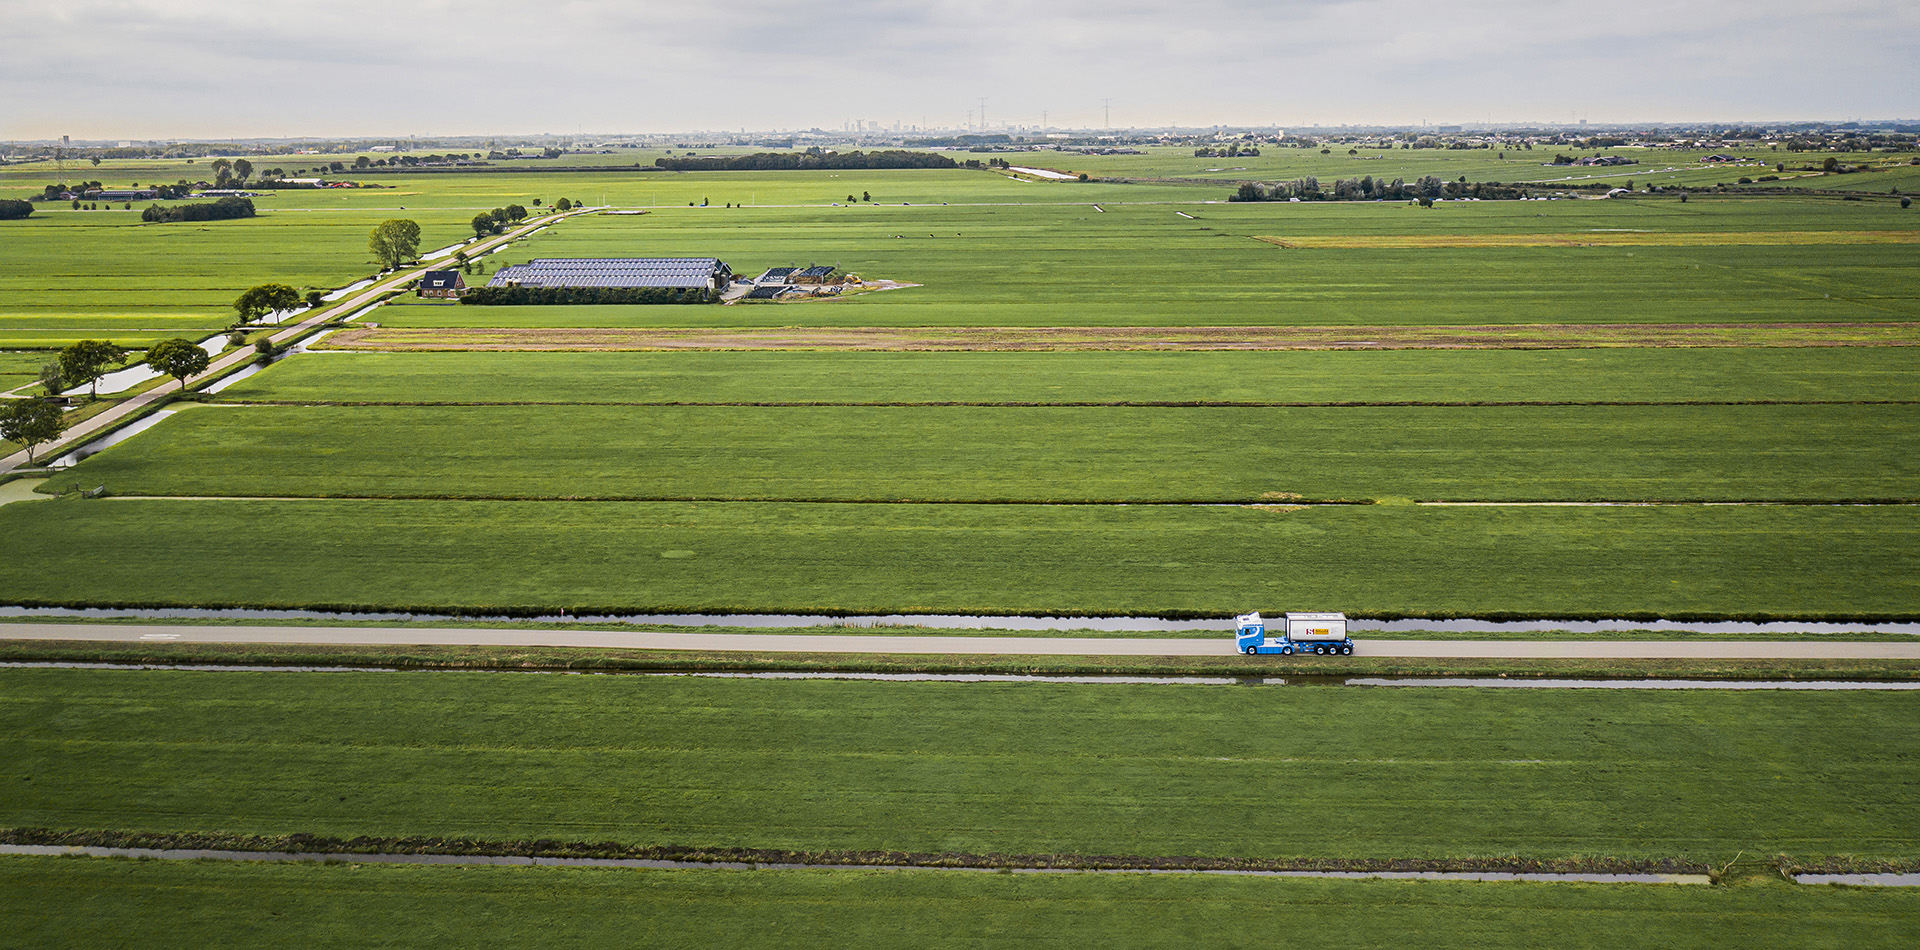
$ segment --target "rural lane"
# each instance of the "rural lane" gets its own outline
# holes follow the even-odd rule
[[[132,397],[105,411],[73,425],[52,442],[36,448],[36,456],[51,459],[109,429],[143,414],[156,403],[181,390],[180,382],[169,379],[158,386]],[[295,339],[322,323],[370,304],[383,294],[397,289],[426,271],[446,265],[442,262],[423,264],[400,271],[328,306],[316,309],[298,323],[275,331],[270,338],[278,344]],[[600,209],[595,208],[544,216],[518,228],[463,248],[470,255],[487,251],[565,218]],[[202,383],[255,358],[256,354],[252,348],[243,347],[215,358],[206,371],[187,380],[187,388]],[[27,452],[22,450],[0,459],[0,476],[26,464]]]
[[[922,654],[1125,656],[1222,656],[1236,653],[1231,637],[1195,639],[851,635],[720,634],[683,632],[486,628],[147,625],[142,624],[0,623],[0,639],[113,642],[240,643],[275,645],[429,645],[533,647],[537,646],[708,651]],[[1920,637],[1913,642],[1537,640],[1356,640],[1356,655],[1393,658],[1671,658],[1700,659],[1920,659]]]

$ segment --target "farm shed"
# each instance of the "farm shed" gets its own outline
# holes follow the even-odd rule
[[[428,271],[420,279],[417,289],[417,295],[421,297],[458,298],[464,295],[468,288],[460,271],[448,269]]]
[[[732,282],[732,271],[725,262],[711,258],[634,258],[630,259],[539,259],[523,264],[503,267],[489,280],[488,287],[573,288],[624,288],[719,289]]]

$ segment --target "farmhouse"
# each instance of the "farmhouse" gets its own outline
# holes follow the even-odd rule
[[[440,298],[460,298],[465,294],[468,288],[460,271],[448,269],[428,271],[420,279],[417,289],[417,296]]]
[[[711,258],[615,258],[611,259],[538,259],[525,264],[503,267],[489,280],[488,287],[569,288],[610,288],[721,289],[732,282],[732,271],[725,262]]]

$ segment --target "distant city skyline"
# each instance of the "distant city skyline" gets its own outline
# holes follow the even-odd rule
[[[1607,6],[1483,0],[1435,4],[1413,0],[1198,0],[1179,6],[1062,0],[1041,7],[987,0],[961,5],[852,0],[799,10],[767,0],[725,0],[703,5],[582,0],[535,8],[492,0],[437,0],[401,5],[354,0],[235,8],[202,0],[75,0],[55,6],[0,0],[13,40],[0,64],[0,140],[105,140],[496,135],[604,135],[733,130],[838,129],[853,121],[936,129],[1264,126],[1728,123],[1902,119],[1920,114],[1920,5],[1904,0],[1663,4],[1626,0]]]

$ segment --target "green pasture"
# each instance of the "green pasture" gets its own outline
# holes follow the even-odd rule
[[[1186,209],[1155,205],[1072,206],[672,209],[641,216],[597,216],[556,226],[487,259],[488,269],[541,257],[714,256],[749,274],[774,265],[827,263],[862,275],[924,285],[841,300],[721,307],[481,307],[449,305],[390,308],[376,319],[391,326],[993,326],[1851,322],[1920,320],[1920,300],[1912,289],[1920,264],[1910,244],[1747,245],[1739,235],[1783,232],[1911,230],[1919,219],[1883,204],[1752,199],[1682,203],[1676,200],[1452,203],[1429,209],[1400,203],[1224,204]],[[1715,235],[1698,246],[1284,248],[1256,238],[1278,236],[1577,234],[1637,231]]]
[[[1152,182],[1129,186],[1100,182],[1020,182],[994,169],[840,171],[799,174],[788,172],[665,172],[652,165],[667,149],[616,149],[612,154],[498,161],[489,167],[444,171],[373,167],[328,175],[381,188],[277,191],[270,199],[278,207],[414,206],[486,209],[511,202],[531,208],[536,197],[547,207],[561,197],[637,208],[695,203],[826,204],[868,191],[879,202],[1034,201],[1117,200],[1115,188],[1149,189],[1181,201],[1226,196],[1240,180],[1279,181],[1316,176],[1327,189],[1340,178],[1415,179],[1431,175],[1449,181],[1529,183],[1546,192],[1559,185],[1623,184],[1700,189],[1766,175],[1809,175],[1797,166],[1817,165],[1830,155],[1845,164],[1892,169],[1906,158],[1876,153],[1795,153],[1753,148],[1722,150],[1751,160],[1734,166],[1700,162],[1716,150],[1554,147],[1474,149],[1385,149],[1329,144],[1326,156],[1316,147],[1262,146],[1260,156],[1194,157],[1192,147],[1148,147],[1143,155],[1089,155],[1051,150],[1002,154],[951,152],[956,161],[1003,159],[1013,165],[1089,174],[1092,178],[1169,179],[1196,183],[1208,191],[1172,189]],[[211,178],[210,160],[140,160],[70,165],[68,180],[98,180],[112,188]],[[1817,174],[1780,183],[1784,186],[1884,192],[1906,173],[1879,171],[1842,176]],[[50,162],[0,168],[0,197],[28,197],[59,178]],[[316,167],[335,160],[351,165],[354,155],[248,157],[258,169],[279,167],[296,177],[314,177]],[[1555,153],[1581,156],[1612,153],[1640,163],[1613,167],[1553,166]],[[700,157],[783,150],[745,147],[697,151]],[[555,167],[601,167],[605,172],[557,172]]]
[[[1214,402],[1250,403],[1818,401],[1920,400],[1920,353],[1901,347],[1851,348],[1640,348],[1548,350],[1454,350],[1203,352],[426,352],[420,353],[328,352],[292,356],[220,393],[221,401],[318,401],[352,403],[653,403]],[[23,372],[38,372],[37,355],[22,354]]]
[[[51,211],[0,227],[7,253],[0,256],[0,348],[56,348],[81,338],[106,338],[129,346],[224,327],[232,321],[231,301],[246,288],[265,282],[285,282],[303,290],[336,288],[375,272],[367,249],[367,232],[384,217],[404,216],[418,220],[423,228],[422,250],[431,250],[472,235],[465,218],[450,212],[396,213],[302,211],[267,213],[253,219],[198,223],[142,224],[135,213]]]
[[[9,388],[37,377],[42,369],[52,358],[51,354],[40,352],[0,351],[0,389]]]
[[[1910,693],[1652,692],[1625,697],[1600,691],[744,681],[654,677],[14,669],[0,672],[0,742],[12,777],[0,802],[0,826],[30,828],[517,840],[787,849],[1292,859],[1492,858],[1557,859],[1594,857],[1724,863],[1739,854],[1902,859],[1914,854],[1920,766],[1907,754],[1920,698]]]
[[[1465,508],[1382,506],[1281,509],[1169,506],[913,505],[664,502],[70,499],[0,505],[0,528],[12,556],[0,561],[0,588],[13,603],[415,608],[433,611],[733,611],[1202,613],[1221,617],[1257,606],[1323,604],[1360,613],[1579,616],[1909,616],[1920,612],[1920,509],[1909,507],[1729,507]]]
[[[1903,888],[1867,889],[1754,885],[1732,888],[1409,881],[1222,878],[1213,876],[1049,875],[833,870],[781,871],[650,871],[337,865],[255,865],[2,857],[0,889],[16,912],[12,931],[27,947],[90,948],[130,939],[152,948],[369,947],[521,946],[599,948],[610,945],[895,948],[906,946],[1110,947],[1114,948],[1311,946],[1337,950],[1401,946],[1415,933],[1423,947],[1496,950],[1553,946],[1582,950],[1705,950],[1734,944],[1797,948],[1887,945],[1914,941],[1918,894]]]
[[[1469,182],[1552,182],[1566,178],[1614,180],[1692,186],[1735,182],[1740,175],[1776,174],[1773,165],[1819,164],[1829,154],[1847,163],[1888,161],[1888,155],[1864,153],[1796,153],[1763,148],[1675,149],[1623,146],[1600,148],[1543,145],[1480,149],[1426,149],[1384,148],[1328,143],[1324,156],[1320,147],[1260,146],[1260,156],[1195,157],[1193,147],[1148,147],[1143,155],[1083,155],[1050,151],[998,155],[1013,164],[1109,176],[1268,181],[1315,177],[1328,189],[1336,179],[1364,177],[1413,180],[1430,175],[1449,181],[1465,176]],[[1627,166],[1552,166],[1556,153],[1572,156],[1615,155],[1638,162]],[[1751,161],[1738,167],[1704,163],[1701,159],[1714,154],[1731,154]]]
[[[480,169],[453,174],[377,168],[335,176],[381,187],[279,190],[251,200],[264,211],[304,209],[345,211],[438,209],[446,213],[465,211],[462,223],[476,211],[518,203],[531,211],[551,207],[558,199],[635,209],[679,207],[707,202],[711,211],[729,204],[826,206],[869,195],[873,203],[1058,203],[1136,200],[1193,202],[1226,195],[1179,184],[1035,183],[987,169],[900,169],[799,172],[671,172],[651,168],[582,173]],[[15,172],[10,180],[21,182],[18,191],[6,190],[7,178],[0,178],[0,197],[22,197],[39,192],[50,179],[42,173]],[[119,177],[94,171],[85,176],[118,188],[126,179],[145,181],[132,171]],[[65,203],[36,203],[35,218],[66,210]],[[144,204],[135,202],[134,217]]]
[[[53,479],[50,490],[108,485],[118,494],[166,495],[1015,502],[1257,502],[1278,497],[1318,500],[1413,499],[1466,501],[1719,500],[1825,501],[1920,498],[1920,405],[1739,406],[1317,407],[957,407],[265,406],[207,409],[177,416]]]
[[[1065,325],[1612,322],[1836,322],[1916,319],[1910,245],[1745,246],[1744,233],[1911,230],[1916,219],[1888,203],[1764,199],[1444,203],[1428,210],[1401,203],[1193,204],[1210,196],[1201,186],[1031,183],[983,171],[898,171],[857,173],[607,173],[598,200],[656,209],[650,214],[569,221],[488,259],[488,268],[541,256],[717,256],[750,273],[775,264],[823,262],[926,286],[833,302],[729,308],[395,308],[381,316],[395,325]],[[282,192],[259,200],[261,218],[199,224],[141,225],[133,212],[46,210],[4,226],[10,252],[0,264],[0,346],[50,346],[66,339],[17,318],[153,314],[218,321],[240,289],[268,280],[331,289],[371,272],[365,231],[387,216],[420,220],[427,250],[466,238],[472,211],[553,196],[587,178],[554,174],[477,173],[415,176],[389,189]],[[1289,249],[1254,240],[1263,237],[1640,232],[1717,234],[1710,246]],[[842,189],[873,192],[877,203],[834,208]],[[704,196],[711,207],[685,207]]]
[[[1876,164],[1865,171],[1838,174],[1778,173],[1766,170],[1765,174],[1778,174],[1782,180],[1775,182],[1753,182],[1754,186],[1788,189],[1812,189],[1857,192],[1864,194],[1889,195],[1893,194],[1910,195],[1920,194],[1920,167],[1903,161],[1898,164]]]

